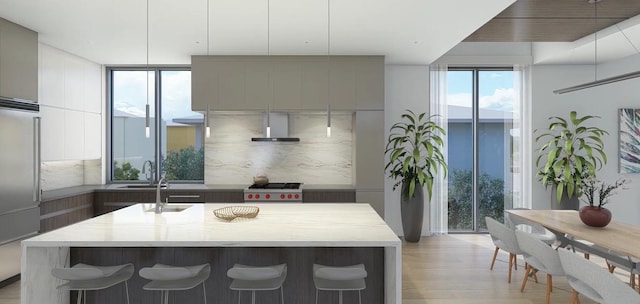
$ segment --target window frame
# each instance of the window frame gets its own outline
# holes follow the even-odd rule
[[[154,110],[150,115],[156,118],[152,126],[155,132],[152,132],[154,143],[153,147],[155,164],[162,164],[161,153],[163,144],[162,139],[162,124],[156,122],[162,121],[162,71],[187,71],[191,72],[191,66],[175,65],[155,65],[153,66],[107,66],[105,70],[106,78],[106,110],[107,114],[106,125],[106,143],[105,152],[107,165],[105,172],[107,184],[147,184],[146,180],[117,180],[113,179],[113,117],[114,110],[113,93],[113,71],[143,71],[154,72]],[[170,183],[181,183],[204,184],[204,180],[171,180]],[[152,180],[155,184],[160,180],[162,171],[156,168],[153,172]],[[204,137],[202,142],[204,143]]]

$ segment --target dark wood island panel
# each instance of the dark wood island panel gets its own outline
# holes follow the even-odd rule
[[[210,263],[212,268],[210,278],[205,281],[208,303],[237,303],[237,292],[229,290],[231,280],[226,277],[226,271],[236,263],[260,266],[286,263],[288,268],[287,278],[283,284],[285,303],[312,304],[315,300],[315,291],[312,275],[312,267],[313,263],[341,266],[363,263],[368,273],[366,280],[366,288],[362,293],[362,303],[372,304],[385,303],[384,247],[252,247],[248,248],[234,247],[230,248],[212,247],[168,247],[112,248],[80,247],[71,249],[70,258],[71,264],[84,263],[101,265],[133,263],[136,270],[134,275],[129,282],[129,291],[132,303],[145,304],[158,303],[160,299],[160,292],[145,291],[141,287],[149,281],[138,276],[139,268],[152,266],[157,263],[180,266]],[[108,289],[89,293],[87,303],[100,304],[112,303],[117,299],[124,299],[124,287],[115,286]],[[201,285],[191,290],[171,292],[170,303],[203,303]],[[279,291],[257,291],[257,297],[261,304],[280,304]],[[338,303],[338,292],[320,291],[319,303]],[[345,303],[358,303],[357,292],[344,292]],[[250,299],[250,292],[245,292],[241,298],[246,301]],[[75,303],[76,296],[73,292],[70,303]]]

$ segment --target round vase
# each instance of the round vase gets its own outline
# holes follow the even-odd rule
[[[612,214],[608,209],[600,207],[594,206],[582,206],[579,211],[579,216],[583,223],[589,226],[594,227],[604,227],[609,224],[612,218]]]

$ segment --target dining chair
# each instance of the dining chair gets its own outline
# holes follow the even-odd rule
[[[507,226],[490,217],[485,217],[487,228],[494,244],[495,248],[491,263],[490,270],[494,270],[493,269],[498,252],[500,249],[508,253],[509,253],[508,264],[508,281],[510,284],[511,280],[512,268],[517,270],[517,255],[521,255],[522,253],[521,249],[519,248],[514,229]]]
[[[534,274],[539,271],[546,273],[546,303],[550,304],[550,294],[552,291],[552,280],[553,276],[565,276],[557,251],[528,232],[518,230],[515,232],[519,247],[523,254],[525,262],[527,263],[520,291],[523,292],[530,274]]]
[[[624,265],[608,259],[605,260],[608,269],[610,273],[614,273],[616,268],[621,268],[629,273],[629,285],[634,289],[638,288],[638,292],[640,292],[640,283],[636,285],[636,275],[639,281],[640,282],[640,260],[632,257],[626,256],[610,249],[603,248],[598,246],[602,250],[606,250],[610,255],[615,255],[623,259],[627,259],[629,263],[628,265]]]
[[[530,221],[526,219],[505,212],[505,223],[506,225],[515,229],[519,229],[525,231],[530,232],[532,236],[536,238],[549,245],[555,244],[556,240],[556,236],[552,232],[545,228],[541,225]],[[530,210],[532,209],[526,208],[514,208],[511,210]]]
[[[562,266],[568,279],[568,282],[572,289],[572,294],[569,303],[579,303],[578,295],[582,295],[596,302],[606,304],[617,304],[621,303],[630,304],[640,304],[640,294],[636,293],[633,289],[612,274],[606,269],[590,261],[580,257],[570,250],[558,250],[559,255]]]

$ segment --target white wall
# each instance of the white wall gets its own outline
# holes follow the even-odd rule
[[[420,65],[387,65],[385,70],[385,138],[388,137],[390,127],[395,123],[399,121],[401,115],[406,109],[410,109],[415,112],[429,112],[429,67]],[[385,178],[384,199],[385,205],[384,210],[384,219],[397,235],[403,235],[400,217],[400,189],[392,190],[394,181],[387,177]],[[425,203],[425,208],[422,235],[430,235],[429,207]]]
[[[612,197],[607,207],[612,211],[614,219],[640,225],[640,204],[636,201],[640,194],[640,175],[618,174],[618,137],[619,125],[617,112],[619,108],[636,108],[640,107],[638,92],[640,85],[640,79],[633,79],[560,95],[552,94],[553,90],[595,80],[594,65],[542,65],[533,67],[532,82],[532,129],[546,127],[548,116],[565,116],[572,110],[576,110],[579,115],[596,115],[602,118],[594,122],[597,126],[606,130],[610,133],[604,140],[608,163],[598,174],[598,178],[611,182],[621,177],[631,180],[628,190],[624,190]],[[598,78],[630,72],[640,67],[640,56],[629,58],[598,66]],[[544,209],[549,207],[549,190],[545,190],[534,176],[532,191],[533,207],[537,209]],[[535,164],[531,163],[532,174],[535,174]],[[533,142],[533,149],[538,146]]]

